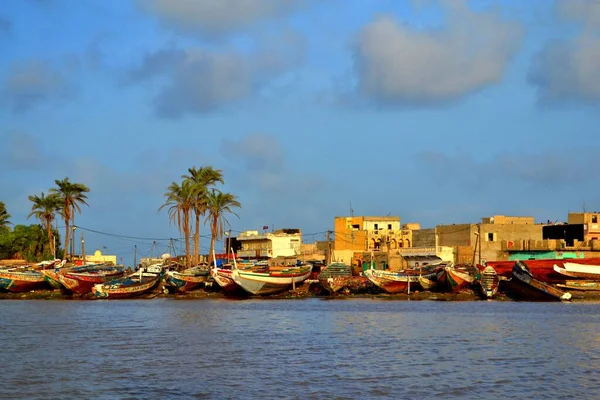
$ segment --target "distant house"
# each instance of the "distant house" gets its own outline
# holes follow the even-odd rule
[[[301,254],[302,242],[302,234],[300,229],[280,229],[273,232],[245,231],[238,235],[236,239],[239,244],[240,248],[237,253],[238,258],[255,259],[270,259],[280,257],[297,257]]]

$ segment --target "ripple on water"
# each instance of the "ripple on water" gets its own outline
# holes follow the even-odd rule
[[[0,301],[0,337],[3,346],[2,397],[37,399],[74,398],[120,399],[207,398],[321,399],[376,398],[483,398],[598,397],[600,362],[599,317],[594,304],[558,304],[471,302],[411,302],[356,299],[341,301],[321,301],[317,299],[286,301],[244,300],[173,301],[155,299],[151,301],[66,302],[62,301]]]

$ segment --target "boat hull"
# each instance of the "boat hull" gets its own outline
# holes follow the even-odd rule
[[[208,270],[202,271],[193,269],[195,270],[189,273],[185,271],[181,273],[176,271],[169,271],[165,274],[164,279],[165,286],[177,292],[189,292],[200,288],[206,283],[209,272]]]
[[[571,294],[563,291],[535,278],[525,263],[520,261],[515,261],[512,272],[511,287],[514,293],[518,294],[523,300],[540,301],[569,301],[571,298]]]
[[[344,288],[348,284],[349,280],[352,276],[352,271],[350,266],[343,263],[332,263],[321,269],[320,273],[318,275],[318,280],[322,287],[332,294],[337,292]]]
[[[500,279],[494,268],[488,265],[481,273],[477,282],[479,290],[483,297],[489,299],[495,297],[498,291]]]
[[[301,283],[311,275],[312,268],[307,267],[299,269],[297,272],[282,271],[276,272],[261,272],[247,271],[236,269],[232,269],[232,279],[247,292],[254,295],[266,295],[279,293],[290,289],[296,284]]]
[[[43,274],[36,271],[16,272],[18,271],[0,271],[0,290],[15,292],[25,292],[44,289],[48,288]]]
[[[414,271],[412,273],[402,272],[394,272],[370,269],[363,272],[364,275],[375,285],[387,293],[395,294],[412,290],[421,289],[420,282],[420,277],[431,279],[437,274],[434,272],[424,274]]]
[[[94,285],[104,283],[121,277],[125,274],[125,269],[114,269],[116,270],[102,271],[95,273],[87,273],[63,272],[57,275],[60,282],[65,288],[71,292],[81,295],[87,294],[91,292]]]
[[[96,298],[111,299],[122,299],[136,297],[145,294],[155,288],[161,280],[161,275],[144,275],[140,278],[137,273],[129,276],[104,283],[93,285],[92,292]]]

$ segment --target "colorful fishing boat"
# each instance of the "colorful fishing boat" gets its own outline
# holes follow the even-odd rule
[[[475,266],[467,265],[449,265],[440,270],[437,276],[437,278],[441,288],[451,292],[457,292],[470,285],[475,281],[478,271]]]
[[[344,263],[335,262],[329,264],[321,270],[318,276],[318,280],[322,287],[332,294],[336,293],[346,286],[349,280],[352,276],[352,271],[350,266]]]
[[[295,285],[301,283],[309,277],[312,271],[312,266],[310,265],[276,268],[269,268],[263,271],[257,271],[253,269],[238,269],[234,257],[234,267],[232,271],[232,279],[248,293],[256,295],[265,295],[279,293],[296,287]]]
[[[169,292],[175,291],[178,292],[186,292],[198,289],[205,284],[209,275],[209,269],[207,265],[201,265],[186,269],[182,270],[184,271],[170,270],[166,271],[164,275],[164,289]]]
[[[476,280],[476,285],[484,298],[489,299],[493,298],[497,294],[499,287],[500,279],[495,269],[491,266],[486,266],[481,272],[478,276]]]
[[[571,299],[571,294],[563,291],[537,279],[533,275],[525,262],[517,260],[513,266],[511,284],[514,291],[525,300],[550,301],[567,301]]]
[[[48,287],[44,275],[38,271],[27,268],[20,268],[13,268],[0,270],[0,290],[15,292],[26,292],[34,290],[47,289]]]
[[[135,297],[149,292],[155,288],[162,279],[164,271],[161,265],[151,265],[124,277],[119,278],[103,283],[95,284],[92,288],[92,293],[96,298],[111,299],[118,299]]]
[[[567,262],[563,262],[563,268],[561,268],[557,265],[553,265],[553,269],[563,275],[571,277],[578,278],[593,280],[600,280],[600,265],[588,265],[577,263]]]
[[[556,286],[567,289],[571,290],[590,291],[600,291],[600,281],[590,280],[567,280],[562,284],[557,284]]]
[[[420,285],[420,278],[432,279],[436,276],[437,272],[434,268],[424,268],[412,269],[397,271],[378,270],[372,268],[365,271],[363,273],[372,283],[380,288],[387,293],[394,294],[404,292],[410,293],[411,290],[417,290],[422,288]]]
[[[83,266],[70,268],[60,271],[57,277],[64,288],[71,292],[79,295],[83,295],[91,292],[94,285],[107,282],[121,277],[125,274],[126,270],[124,266],[101,265],[95,265],[93,266]]]
[[[62,286],[59,279],[58,275],[60,271],[66,264],[66,260],[55,260],[51,261],[43,261],[37,264],[36,263],[36,267],[44,276],[45,280],[49,286],[55,289],[60,289]]]

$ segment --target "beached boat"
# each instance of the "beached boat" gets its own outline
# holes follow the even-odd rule
[[[63,261],[57,259],[52,261],[43,261],[35,265],[37,270],[44,275],[45,280],[49,286],[55,289],[61,289],[62,285],[59,280],[58,275],[61,269],[66,264],[66,260],[61,260]]]
[[[563,263],[563,267],[566,272],[557,271],[557,265],[554,266],[554,270],[564,275],[580,278],[594,280],[600,280],[600,265],[590,265],[568,262]]]
[[[0,290],[3,290],[13,292],[26,292],[34,290],[47,289],[48,287],[44,276],[41,272],[27,268],[18,267],[14,268],[4,269],[0,270]]]
[[[451,265],[444,267],[438,274],[437,278],[441,288],[451,292],[457,292],[470,285],[472,285],[476,278],[478,271],[475,266],[467,265]]]
[[[421,289],[420,280],[425,279],[434,279],[437,273],[437,270],[433,268],[427,269],[425,268],[397,271],[377,270],[372,268],[365,271],[363,273],[372,283],[380,288],[384,291],[391,294],[405,292],[409,293],[412,290],[416,290]]]
[[[61,270],[57,275],[58,279],[65,289],[76,294],[83,295],[91,292],[94,285],[102,283],[122,277],[126,272],[125,266],[99,265],[89,265],[87,266],[74,267]]]
[[[155,288],[162,279],[164,271],[161,265],[157,264],[142,268],[132,274],[103,283],[95,284],[92,288],[93,295],[97,298],[114,299],[129,298],[139,296],[148,292]]]
[[[287,267],[269,268],[265,271],[258,271],[251,269],[238,269],[234,257],[234,267],[232,271],[232,279],[248,293],[256,295],[262,295],[273,294],[285,291],[295,287],[295,285],[301,283],[309,277],[312,271],[312,266],[308,265]]]
[[[486,266],[481,272],[476,280],[477,286],[484,298],[491,299],[497,294],[499,287],[500,280],[498,275],[494,268],[490,266]]]
[[[554,301],[567,301],[571,299],[571,294],[563,291],[537,279],[533,275],[525,262],[519,261],[517,260],[513,266],[511,284],[518,294],[525,300]]]
[[[564,284],[557,284],[556,286],[567,289],[571,290],[592,291],[600,291],[600,281],[590,280],[566,280]]]
[[[172,270],[166,271],[164,275],[164,289],[169,292],[173,291],[182,292],[186,292],[198,289],[206,283],[210,271],[207,265],[200,265],[180,271]]]
[[[337,292],[346,286],[349,280],[352,276],[352,271],[350,266],[344,263],[334,262],[321,269],[318,279],[322,287],[324,288],[332,294]]]

